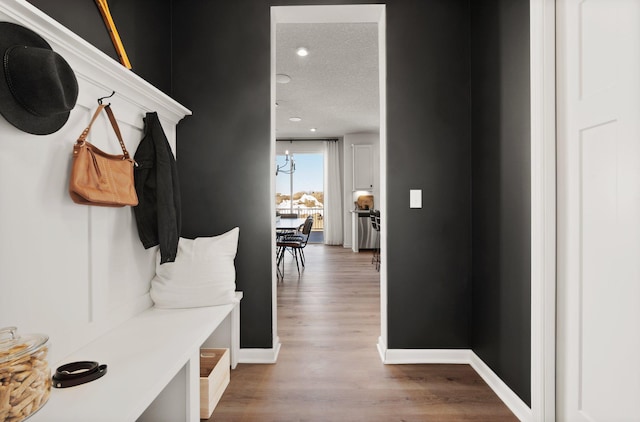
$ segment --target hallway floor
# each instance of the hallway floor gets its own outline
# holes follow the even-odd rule
[[[231,373],[231,381],[210,421],[324,421],[456,421],[518,421],[515,417],[469,365],[383,365],[375,346],[380,332],[379,274],[371,262],[371,252],[354,253],[341,247],[309,244],[305,249],[308,264],[299,278],[291,256],[286,257],[285,280],[278,285],[278,332],[282,345],[277,364],[240,364]]]

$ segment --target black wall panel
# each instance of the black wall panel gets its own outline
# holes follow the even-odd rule
[[[189,237],[219,234],[235,226],[240,226],[240,238],[236,261],[238,289],[245,293],[241,306],[241,346],[245,348],[272,348],[272,285],[271,216],[270,173],[274,171],[270,148],[270,9],[263,1],[206,2],[195,1],[181,1],[174,11],[174,54],[173,81],[175,98],[193,111],[193,115],[180,124],[178,132],[178,162],[181,179],[183,206],[183,235]]]
[[[468,326],[470,303],[470,162],[469,9],[466,1],[389,2],[387,9],[387,90],[388,124],[387,215],[383,216],[388,232],[388,339],[388,348],[469,348]],[[409,189],[423,189],[423,209],[409,209]]]
[[[472,85],[473,225],[473,280],[472,347],[476,354],[496,372],[525,402],[530,403],[530,338],[531,334],[530,231],[530,175],[529,2],[524,0],[485,0],[472,3],[471,40]]]
[[[171,0],[108,0],[109,8],[134,72],[165,93],[170,94],[171,88]],[[119,62],[116,52],[95,2],[91,0],[29,0],[29,2],[114,59]]]

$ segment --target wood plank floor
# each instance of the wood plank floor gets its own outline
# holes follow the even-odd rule
[[[371,252],[357,253],[339,246],[308,245],[305,250],[307,261],[306,268],[299,278],[291,256],[286,257],[285,279],[278,287],[278,333],[283,345],[276,365],[240,364],[231,373],[231,381],[210,421],[443,421],[518,421],[469,365],[383,365],[375,347],[380,332],[379,274],[371,263]]]

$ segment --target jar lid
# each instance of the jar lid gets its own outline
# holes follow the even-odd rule
[[[0,364],[6,362],[12,361],[24,356],[29,355],[40,349],[48,340],[48,336],[41,334],[33,334],[22,336],[19,335],[16,327],[8,327],[0,329]]]

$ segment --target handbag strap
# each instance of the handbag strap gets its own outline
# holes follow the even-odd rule
[[[93,124],[97,117],[105,106],[101,103],[99,106],[94,113],[94,114],[89,124],[84,130],[79,137],[77,141],[78,143],[82,143],[85,142],[89,132]]]
[[[120,130],[114,115],[109,105],[100,104],[96,110],[88,126],[84,130],[76,142],[81,143],[86,142],[86,139],[91,128],[97,117],[103,109],[106,111],[112,126],[120,144],[125,159],[130,159],[130,156],[123,141]]]
[[[105,106],[107,114],[118,139],[124,155],[126,160],[130,158],[123,140],[117,122],[109,104]]]

